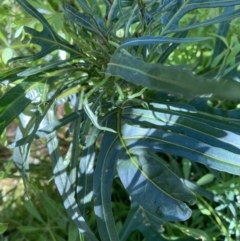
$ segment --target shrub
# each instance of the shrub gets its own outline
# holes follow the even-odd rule
[[[239,110],[228,110],[236,107],[239,99],[238,66],[239,43],[234,28],[237,24],[236,19],[240,16],[239,1],[201,0],[175,1],[98,1],[63,1],[61,12],[57,11],[57,4],[44,2],[48,5],[24,0],[16,0],[18,4],[35,19],[21,30],[23,40],[30,36],[30,44],[24,50],[9,48],[2,53],[2,60],[9,63],[7,71],[1,73],[2,91],[0,119],[0,132],[4,135],[6,128],[17,117],[19,122],[15,140],[10,146],[13,150],[13,161],[20,171],[25,182],[29,182],[29,159],[32,141],[41,138],[46,138],[56,186],[63,200],[64,208],[86,240],[98,240],[97,235],[104,241],[127,240],[133,231],[139,230],[146,240],[165,240],[170,236],[175,238],[188,236],[204,240],[219,239],[216,230],[208,232],[194,220],[199,214],[213,215],[216,220],[219,234],[231,241],[231,235],[239,239],[238,231],[239,226],[236,211],[240,206],[233,200],[229,201],[227,195],[222,200],[218,193],[214,193],[199,186],[213,181],[215,177],[223,181],[225,176],[240,175],[239,144],[240,125],[238,120]],[[126,217],[114,217],[112,209],[115,205],[111,198],[118,190],[112,188],[113,183],[122,193],[125,207],[130,203],[131,208]],[[67,132],[72,139],[65,158],[61,155],[56,131],[63,126],[67,127]],[[216,210],[220,209],[219,203],[229,208],[236,219],[233,223]],[[66,115],[58,120],[56,108],[64,103]],[[94,229],[88,213],[93,208],[98,230]],[[197,176],[199,171],[205,175],[197,180],[191,176],[191,169]],[[188,205],[195,205],[197,200],[197,208],[193,213]],[[204,198],[209,199],[212,204],[208,204]],[[219,206],[215,210],[211,205]],[[188,220],[192,215],[192,224]],[[206,223],[206,229],[212,228]],[[116,222],[120,223],[116,229]]]

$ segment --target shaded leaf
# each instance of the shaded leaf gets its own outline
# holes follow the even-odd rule
[[[61,157],[57,138],[55,132],[50,134],[47,139],[47,143],[52,163],[53,169],[53,173],[55,177],[55,182],[59,192],[63,200],[65,208],[69,216],[74,222],[78,228],[79,232],[83,233],[86,237],[93,241],[97,241],[97,239],[87,224],[80,211],[78,207],[77,203],[75,199],[75,191],[71,189],[71,184],[64,165],[62,157]],[[50,124],[54,119],[54,115],[53,111],[48,111],[48,120]]]
[[[2,52],[2,60],[4,64],[8,64],[6,63],[13,57],[14,53],[12,49],[10,48],[5,48]]]
[[[166,48],[158,59],[157,63],[164,63],[172,52],[181,44],[179,43],[167,43],[162,46],[163,50],[165,46],[165,48]],[[187,31],[183,31],[179,33],[176,33],[174,36],[176,39],[177,37],[181,39],[181,38],[185,38],[187,36],[188,32],[188,29]],[[192,22],[194,22],[193,20]]]
[[[150,45],[155,44],[172,43],[188,43],[204,41],[211,39],[210,37],[194,38],[176,38],[163,36],[159,37],[148,36],[144,36],[142,37],[130,39],[125,42],[121,45],[120,45],[119,49],[130,46],[135,46]]]
[[[189,103],[192,105],[196,108],[196,110],[204,112],[221,117],[227,118],[233,122],[239,123],[240,115],[240,110],[238,109],[227,110],[220,108],[215,107],[215,108],[208,105],[208,99],[206,98],[195,98]]]
[[[44,208],[50,217],[57,222],[60,228],[63,229],[67,226],[66,225],[69,221],[64,211],[64,207],[61,205],[60,204],[58,200],[54,200],[51,198],[46,196],[46,194],[42,193],[40,189],[38,192],[38,196],[41,203],[43,204]]]
[[[7,229],[8,228],[8,224],[6,223],[0,223],[0,234],[4,233]]]
[[[212,57],[212,60],[214,60],[216,56],[217,56],[222,52],[224,51],[226,47],[224,43],[218,38],[216,38],[216,40],[214,50]],[[218,32],[217,35],[221,36],[226,37],[229,30],[230,25],[230,21],[224,21],[219,24]],[[234,6],[228,6],[230,7],[225,7],[223,12],[225,13],[234,11]]]
[[[42,223],[44,224],[45,223],[41,215],[37,209],[34,205],[30,200],[25,200],[24,203],[24,205],[27,210],[31,215],[32,216]]]
[[[130,123],[139,124],[144,127],[146,125],[152,126],[156,128],[160,128],[160,126],[162,130],[169,130],[174,133],[180,133],[199,140],[204,142],[210,145],[221,146],[221,147],[234,152],[239,153],[240,149],[239,150],[240,144],[238,140],[240,124],[234,124],[230,122],[216,119],[215,120],[216,125],[214,125],[214,122],[207,123],[208,119],[211,120],[207,115],[201,114],[193,111],[189,111],[189,113],[184,113],[183,109],[174,109],[171,105],[160,105],[163,107],[157,111],[138,109],[125,109],[123,112],[125,118],[131,121]],[[165,109],[167,106],[170,108],[169,110]]]
[[[31,43],[37,44],[37,45],[41,46],[41,48],[40,52],[32,56],[21,57],[17,57],[10,60],[10,61],[14,61],[18,60],[22,62],[32,61],[43,57],[55,50],[60,49],[65,51],[73,55],[81,55],[81,52],[76,45],[71,45],[65,40],[57,34],[55,32],[43,16],[25,0],[17,0],[17,1],[24,9],[27,12],[35,18],[38,19],[43,26],[43,30],[40,32],[34,29],[25,26],[24,29],[26,32],[32,35]]]
[[[94,167],[94,163],[96,154],[95,149],[96,139],[100,132],[100,130],[96,128],[93,128],[88,136],[86,140],[86,143],[82,151],[81,161],[79,164],[78,172],[77,177],[78,178],[77,183],[77,195],[78,205],[81,212],[86,219],[87,217],[87,209],[90,205],[91,207],[91,202],[93,195],[93,183]]]
[[[163,224],[163,221],[155,216],[152,215],[147,212],[143,209],[138,204],[134,203],[131,209],[123,226],[119,235],[121,241],[127,241],[129,236],[133,231],[138,230],[143,234],[146,240],[147,241],[166,241],[166,239],[161,236],[161,232],[163,232],[163,229],[161,228],[161,224]],[[154,227],[155,225],[156,223],[156,227]]]
[[[64,4],[64,14],[73,22],[91,32],[103,37],[103,34],[99,27],[92,16],[91,15],[87,15],[79,12],[73,7],[67,4]]]
[[[203,230],[196,229],[192,228],[187,228],[180,224],[176,225],[177,224],[171,224],[170,222],[169,226],[175,227],[175,228],[180,230],[185,234],[194,238],[195,239],[201,240],[204,241],[210,241],[212,240],[207,233]]]
[[[122,160],[117,167],[120,179],[134,202],[136,202],[144,209],[157,217],[167,221],[182,221],[187,219],[191,216],[191,211],[187,205],[183,202],[188,202],[191,204],[195,204],[195,197],[185,186],[175,174],[167,168],[164,164],[160,162],[156,155],[152,153],[138,149],[137,151],[132,151],[129,160]],[[134,134],[138,136],[138,133]]]
[[[2,132],[6,127],[6,126],[10,124],[13,119],[20,115],[20,114],[31,102],[35,101],[40,102],[40,97],[39,93],[43,92],[44,89],[47,84],[47,80],[51,80],[51,81],[55,80],[55,77],[50,78],[30,77],[32,78],[28,78],[8,91],[1,99],[0,106],[0,135]]]
[[[67,62],[69,62],[75,58],[67,58],[69,59],[59,61],[55,61],[52,63],[47,64],[43,65],[39,65],[31,67],[28,68],[23,71],[19,71],[17,75],[18,76],[22,77],[26,77],[40,73],[42,73],[48,70],[52,69],[56,70],[58,66],[59,66]],[[63,67],[61,66],[60,68],[62,69]]]
[[[184,95],[186,97],[192,97],[195,95],[211,94],[225,98],[234,99],[239,99],[239,95],[240,85],[232,81],[222,80],[217,86],[215,81],[210,79],[206,79],[202,76],[193,75],[190,71],[182,69],[178,67],[174,66],[166,66],[159,63],[153,64],[147,63],[128,55],[117,52],[112,56],[107,69],[106,74],[119,77],[125,80],[154,90],[165,91],[169,93],[180,94]]]
[[[210,0],[211,1],[206,0],[202,1],[203,0],[191,0],[186,2],[185,2],[180,9],[172,18],[168,23],[164,29],[163,31],[164,35],[165,35],[171,32],[181,31],[191,29],[198,27],[201,27],[230,20],[235,18],[239,16],[240,11],[238,10],[230,12],[226,12],[217,17],[205,21],[200,23],[196,23],[183,28],[178,28],[178,24],[180,20],[186,13],[195,9],[204,8],[228,7],[235,5],[239,5],[239,1],[234,0],[236,1]]]
[[[173,123],[166,128],[163,127],[171,120],[171,116],[165,120],[168,122],[166,124],[161,124],[159,129],[159,125],[153,126],[143,119],[141,121],[141,115],[135,115],[134,110],[132,113],[132,121],[127,124],[124,124],[124,128],[123,137],[126,142],[127,139],[127,146],[131,146],[134,145],[134,148],[141,146],[155,152],[165,152],[184,157],[190,160],[199,162],[209,167],[217,170],[231,173],[236,175],[240,175],[240,168],[239,155],[240,151],[239,147],[239,125],[227,121],[219,120],[217,117],[213,123],[214,117],[210,118],[208,130],[204,133],[204,128],[199,131],[198,125],[190,127],[191,131],[187,132],[183,131],[181,124],[178,127],[178,118],[172,118]],[[158,115],[162,112],[159,109],[159,113],[154,112],[147,118],[150,122],[152,115],[152,120],[156,122],[156,124],[162,121]],[[222,129],[216,128],[216,126],[214,131],[215,122],[218,126],[218,121]],[[134,125],[142,123],[142,127],[138,127]],[[179,123],[185,123],[180,118]],[[208,116],[204,115],[207,123]],[[125,113],[131,109],[124,109]],[[168,132],[171,130],[171,126],[173,126],[173,131]],[[192,121],[194,121],[194,115],[192,115]],[[209,134],[211,127],[213,131]],[[195,134],[190,132],[195,130]],[[211,141],[215,141],[214,146]],[[142,110],[142,113],[148,111]],[[196,120],[198,116],[196,113]],[[206,126],[206,124],[200,123]],[[235,130],[238,130],[237,134]]]
[[[116,229],[114,220],[112,212],[111,201],[111,189],[112,183],[116,173],[116,160],[117,149],[114,144],[117,139],[117,135],[111,132],[105,132],[104,136],[103,136],[101,148],[98,157],[96,168],[94,174],[93,190],[94,192],[94,210],[96,217],[98,226],[99,234],[102,240],[107,241],[118,241],[119,239]],[[105,117],[108,121],[108,126],[112,129],[116,129],[116,119],[113,111]]]
[[[97,117],[90,108],[88,103],[86,99],[85,99],[83,103],[83,106],[85,111],[90,119],[94,125],[95,126],[99,129],[101,130],[113,132],[115,133],[116,131],[110,128],[102,126],[100,126],[98,122]]]

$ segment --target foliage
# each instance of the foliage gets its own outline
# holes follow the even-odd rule
[[[230,0],[144,1],[99,1],[95,0],[63,1],[61,11],[59,2],[17,0],[12,7],[14,23],[21,27],[14,33],[16,44],[0,36],[6,47],[2,52],[2,71],[0,75],[2,97],[0,101],[0,133],[4,138],[7,126],[18,117],[19,122],[15,140],[10,146],[13,150],[13,161],[21,173],[26,189],[31,182],[30,167],[30,154],[32,141],[45,137],[50,156],[55,183],[62,199],[65,210],[78,229],[81,240],[141,240],[141,234],[147,240],[165,240],[169,239],[188,240],[198,239],[207,240],[218,240],[223,237],[227,240],[239,240],[239,202],[234,201],[238,197],[239,177],[235,176],[240,174],[239,145],[240,124],[238,119],[240,110],[229,110],[229,106],[236,107],[239,99],[239,74],[237,69],[239,62],[239,44],[236,31],[230,24],[236,24],[240,14],[239,1]],[[72,141],[65,156],[60,153],[57,131],[65,125]],[[26,207],[36,220],[45,223],[41,216],[31,203],[26,202]],[[64,104],[66,115],[60,119],[56,118],[56,108]],[[112,197],[117,197],[115,185],[121,190],[119,200],[114,203]],[[118,213],[118,205],[129,211],[127,215]],[[19,40],[26,42],[29,37],[30,41],[23,50]],[[20,6],[26,11],[24,15],[14,10]],[[49,204],[38,191],[44,206]],[[201,226],[203,218],[210,221]],[[65,230],[66,222],[58,226]],[[217,108],[216,102],[227,109]],[[93,228],[96,220],[98,229]],[[9,15],[2,20],[9,21]]]

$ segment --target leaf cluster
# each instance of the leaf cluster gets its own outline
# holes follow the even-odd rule
[[[126,0],[101,1],[93,0],[63,1],[61,10],[57,5],[48,3],[51,12],[56,11],[55,16],[48,19],[48,12],[41,3],[24,0],[15,0],[40,25],[24,26],[24,37],[30,36],[30,46],[39,46],[32,52],[27,50],[22,54],[9,58],[9,48],[3,56],[3,63],[8,62],[11,67],[0,74],[2,96],[0,100],[0,135],[4,135],[8,125],[18,117],[19,123],[15,140],[10,146],[13,150],[13,161],[21,173],[25,185],[30,180],[29,167],[31,144],[35,139],[46,138],[55,184],[63,200],[64,207],[81,234],[82,240],[98,240],[99,234],[101,240],[108,241],[127,240],[134,231],[139,230],[146,240],[166,240],[170,234],[176,238],[189,236],[206,240],[211,240],[208,233],[195,227],[186,230],[187,225],[171,222],[185,221],[201,213],[190,210],[189,205],[207,206],[216,219],[221,234],[231,240],[231,235],[237,236],[238,224],[236,210],[240,208],[226,198],[222,201],[231,211],[236,220],[228,225],[234,228],[227,230],[219,219],[220,213],[207,204],[203,197],[208,198],[215,204],[213,192],[199,187],[201,178],[196,184],[190,177],[190,167],[181,172],[173,165],[179,157],[182,165],[192,163],[193,167],[205,166],[207,171],[205,181],[209,173],[220,180],[226,175],[240,175],[239,146],[240,127],[238,110],[225,110],[208,105],[208,99],[212,97],[211,101],[220,100],[224,102],[239,100],[239,81],[238,63],[239,44],[235,34],[228,41],[232,21],[240,16],[239,1],[229,0],[146,1]],[[122,228],[116,227],[112,207],[112,184],[119,179],[129,198],[131,208],[125,221],[121,220]],[[57,131],[62,126],[68,126],[68,133],[71,137],[71,142],[66,156],[61,156]],[[90,227],[88,209],[92,209],[98,228],[98,234]],[[56,119],[56,108],[63,104],[67,114],[60,119]],[[203,31],[210,26],[215,26],[216,33],[206,36]],[[210,17],[204,15],[204,8],[215,13]],[[188,51],[191,52],[187,62],[183,61]],[[205,50],[206,46],[212,48],[211,55]],[[203,14],[201,18],[196,17],[196,13]],[[165,233],[162,224],[167,229]],[[39,8],[46,16],[40,13]]]

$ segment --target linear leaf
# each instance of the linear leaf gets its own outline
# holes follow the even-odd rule
[[[66,217],[66,215],[64,211],[64,207],[60,205],[59,206],[58,200],[55,200],[47,196],[39,190],[38,191],[38,196],[39,200],[42,204],[46,210],[46,211],[48,214],[52,219],[57,221],[60,228],[64,229],[67,222],[69,222],[68,217]],[[61,221],[60,223],[59,221],[60,219]]]
[[[165,152],[187,158],[192,161],[201,163],[211,168],[221,171],[226,172],[237,175],[240,175],[240,161],[239,154],[223,149],[219,146],[216,147],[205,143],[196,139],[184,135],[158,129],[152,128],[142,128],[130,125],[125,124],[123,135],[123,137],[128,146],[133,146],[132,151],[136,148],[147,148],[152,151],[157,152]]]
[[[45,223],[44,220],[36,207],[32,202],[31,200],[25,200],[24,203],[24,205],[26,209],[31,215],[32,216],[42,223],[43,224]]]
[[[86,98],[83,103],[83,106],[85,111],[90,119],[94,125],[95,126],[99,129],[101,130],[113,132],[115,133],[115,130],[112,129],[107,127],[101,126],[99,125],[97,117],[90,108],[88,103]]]
[[[203,27],[209,25],[211,25],[223,22],[233,20],[231,19],[238,18],[240,15],[240,10],[234,10],[236,11],[225,13],[219,16],[208,20],[203,22],[193,24],[186,27],[185,27],[178,29],[170,30],[165,32],[164,34],[168,34],[172,32],[176,32],[188,30],[195,28]]]
[[[100,132],[100,130],[96,128],[93,128],[87,137],[85,145],[82,151],[81,160],[79,164],[78,172],[77,191],[77,195],[78,205],[81,212],[86,219],[87,208],[91,205],[91,201],[93,196],[93,182],[94,168],[94,164],[96,153],[95,149],[96,139]]]
[[[67,4],[64,4],[64,14],[72,21],[78,25],[93,33],[97,34],[99,36],[103,36],[103,34],[99,27],[92,16],[91,18],[91,15],[87,16],[86,14],[81,13],[78,11],[73,7]]]
[[[116,229],[112,212],[111,201],[111,189],[112,183],[116,173],[116,166],[117,158],[116,156],[118,147],[115,146],[115,141],[117,141],[117,135],[111,132],[105,132],[102,141],[100,152],[98,156],[97,165],[94,174],[94,181],[93,185],[94,195],[94,209],[97,220],[99,233],[103,241],[118,241],[119,239]],[[109,127],[112,129],[116,129],[116,116],[113,115],[114,112],[107,115],[109,122]]]
[[[38,95],[38,92],[42,93],[45,87],[48,83],[47,82],[48,79],[55,79],[55,77],[53,78],[32,77],[26,79],[19,84],[18,84],[7,92],[4,95],[1,99],[0,106],[0,135],[2,132],[6,127],[6,126],[10,124],[13,119],[20,115],[20,113],[33,101],[37,101],[35,100],[40,99],[40,95]]]
[[[161,228],[161,224],[163,224],[163,221],[155,216],[152,215],[147,212],[142,207],[135,203],[132,206],[131,211],[130,211],[124,224],[119,235],[121,241],[127,241],[129,236],[133,231],[138,230],[143,234],[146,240],[147,241],[166,241],[166,239],[161,236],[161,232],[163,231]],[[155,228],[155,224],[157,224],[156,226]]]
[[[8,227],[8,223],[0,223],[0,234],[2,234],[6,231]]]
[[[35,134],[34,138],[37,139],[45,137],[51,133],[55,131],[61,127],[64,126],[82,116],[83,112],[84,111],[76,111],[66,116],[59,120],[57,120],[37,130]],[[10,144],[8,148],[12,148],[20,146],[28,143],[29,142],[29,138],[30,136],[28,135],[23,138],[18,140],[15,142]]]
[[[178,11],[172,18],[166,26],[163,31],[164,35],[168,34],[168,33],[177,31],[181,31],[207,25],[212,24],[218,23],[235,18],[239,16],[239,10],[234,11],[230,13],[229,12],[221,14],[220,16],[211,19],[203,22],[194,24],[181,29],[178,28],[178,24],[180,20],[186,13],[195,9],[204,8],[229,7],[227,6],[240,5],[239,1],[232,1],[214,0],[210,0],[210,1],[206,0],[202,1],[200,0],[192,0],[185,2]]]
[[[56,66],[57,67],[67,62],[71,62],[70,61],[75,58],[67,58],[69,59],[58,61],[56,61],[52,63],[43,65],[39,65],[31,67],[28,68],[23,71],[19,71],[17,75],[18,76],[22,77],[26,77],[37,74],[42,72],[46,72],[44,71],[52,69],[56,70]],[[61,68],[63,68],[62,65]]]
[[[75,191],[75,184],[77,181],[77,169],[80,150],[80,137],[79,139],[80,128],[82,120],[81,116],[78,117],[80,118],[78,118],[71,123],[71,128],[74,129],[73,138],[71,145],[72,145],[71,149],[71,156],[69,168],[70,170],[70,174],[69,178],[72,185],[73,185]],[[76,102],[74,107],[72,107],[76,110],[78,110],[79,106],[79,103],[81,96],[77,97],[76,98]],[[80,209],[81,213],[83,212]]]
[[[240,121],[240,110],[238,109],[227,110],[220,108],[214,108],[208,105],[208,99],[206,98],[196,98],[191,101],[190,104],[195,107],[197,111],[204,112],[227,119],[232,122],[240,124],[239,119]]]
[[[123,110],[124,119],[125,118],[132,122],[130,123],[139,124],[143,126],[148,125],[150,126],[151,124],[156,127],[160,127],[165,130],[170,130],[171,132],[180,133],[199,140],[210,145],[217,146],[221,146],[221,148],[240,154],[240,140],[239,142],[240,125],[236,126],[238,129],[238,133],[236,133],[236,127],[233,132],[231,129],[232,127],[229,122],[216,120],[220,123],[218,124],[224,123],[225,125],[229,125],[229,128],[227,129],[223,127],[220,129],[213,125],[204,122],[206,122],[203,118],[207,119],[207,116],[202,116],[202,118],[196,118],[194,113],[184,113],[168,110],[156,111],[140,109],[127,109],[127,108]]]
[[[180,230],[185,234],[189,236],[195,238],[193,239],[198,240],[211,241],[212,240],[207,233],[203,230],[191,228],[187,228],[184,226],[180,224],[176,225],[171,223],[167,224],[171,227],[175,227],[175,228]]]
[[[232,99],[239,99],[239,95],[240,85],[232,81],[222,80],[217,86],[215,81],[210,79],[206,79],[202,76],[193,75],[190,71],[181,69],[181,68],[174,66],[166,66],[159,63],[152,64],[144,62],[133,57],[119,52],[116,52],[111,59],[108,65],[107,70],[105,74],[119,77],[128,81],[154,90],[165,91],[176,94],[181,94],[187,97],[192,97],[196,95],[211,94],[225,98]]]
[[[224,43],[220,38],[216,38],[214,50],[212,57],[212,60],[214,60],[220,53],[224,51],[226,47]],[[219,26],[217,35],[221,36],[226,37],[228,33],[230,25],[230,21],[224,21],[219,24]],[[224,13],[230,12],[234,11],[234,6],[224,7]]]
[[[86,237],[93,241],[97,241],[97,239],[90,229],[82,215],[79,209],[76,201],[75,196],[74,188],[71,187],[71,184],[64,165],[63,160],[60,154],[57,137],[55,132],[49,135],[47,139],[47,144],[51,159],[52,163],[55,180],[56,185],[61,196],[64,202],[64,206],[69,216],[74,222],[78,228],[79,232],[83,233]],[[50,124],[54,118],[54,114],[52,110],[48,112],[47,117]]]
[[[211,39],[212,38],[207,37],[197,38],[177,38],[162,36],[158,37],[150,36],[144,36],[142,37],[130,39],[123,43],[119,48],[119,49],[130,46],[135,46],[150,45],[155,44],[172,43],[188,43],[204,41]]]
[[[158,61],[156,62],[160,63],[164,63],[172,52],[181,44],[179,43],[168,44],[170,43],[166,44],[165,43],[162,47],[164,50],[160,57],[158,57]],[[189,31],[183,31],[179,33],[177,33],[173,36],[175,36],[179,38],[185,38],[187,36],[188,32]],[[192,22],[194,22],[193,19]]]
[[[15,67],[17,68],[12,68],[5,71],[3,69],[0,74],[0,81],[2,85],[2,82],[8,80],[6,81],[13,82],[18,79],[20,78],[16,75],[20,72],[26,70],[24,69],[28,69],[25,67]]]
[[[85,12],[91,14],[93,14],[93,9],[90,8],[87,3],[86,0],[77,0],[79,4],[83,10]]]
[[[90,1],[82,0],[77,0],[79,4],[82,8],[84,11],[85,12],[90,13],[94,15],[99,15],[97,16],[101,15],[102,12],[98,3],[96,0],[88,0]],[[104,1],[106,0],[102,1],[106,3],[106,1]]]

